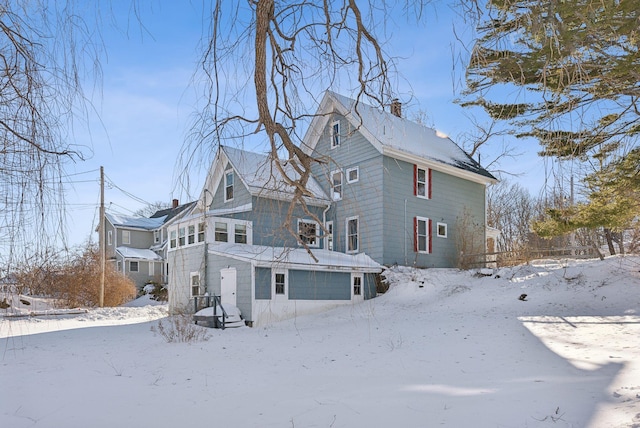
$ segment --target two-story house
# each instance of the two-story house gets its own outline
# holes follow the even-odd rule
[[[486,240],[485,213],[485,187],[496,179],[448,138],[431,129],[401,118],[399,103],[394,104],[392,112],[385,112],[355,101],[327,91],[307,132],[302,150],[324,161],[314,167],[307,187],[310,194],[304,198],[307,211],[296,205],[288,216],[293,189],[285,183],[273,163],[279,161],[283,168],[290,169],[292,160],[276,160],[269,156],[221,146],[210,169],[199,203],[192,213],[169,227],[169,304],[172,311],[188,310],[196,297],[208,293],[222,296],[222,303],[239,307],[246,321],[255,325],[373,297],[376,293],[375,278],[382,266],[396,264],[423,267],[455,267],[459,253],[458,236],[471,233],[480,243]],[[476,226],[473,230],[457,230],[461,220]],[[300,245],[299,240],[304,242],[310,251]]]
[[[401,104],[395,100],[389,113],[362,103],[356,105],[355,100],[327,91],[304,138],[303,151],[326,162],[314,164],[313,174],[332,200],[331,208],[326,214],[326,227],[333,232],[331,247],[337,251],[352,253],[364,252],[383,265],[395,264],[420,267],[453,267],[457,265],[462,243],[475,238],[475,252],[483,251],[486,240],[486,186],[498,181],[451,140],[437,131],[401,117]]]
[[[113,213],[105,213],[105,255],[107,260],[114,264],[115,269],[130,278],[140,291],[145,284],[152,282],[166,285],[168,267],[166,260],[166,251],[168,243],[168,237],[167,228],[175,221],[195,207],[195,202],[180,205],[177,200],[173,200],[172,207],[158,211],[148,218],[144,217],[129,216]]]

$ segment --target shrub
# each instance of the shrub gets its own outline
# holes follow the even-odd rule
[[[206,328],[198,326],[194,323],[191,315],[187,314],[177,314],[169,317],[164,320],[159,320],[156,326],[151,326],[151,331],[160,335],[169,343],[177,342],[190,343],[194,342],[205,341],[210,338],[210,334]]]
[[[99,305],[100,289],[100,258],[96,245],[88,245],[63,260],[59,257],[46,259],[40,263],[25,264],[19,271],[19,281],[24,289],[28,288],[40,295],[56,298],[59,305],[69,307],[90,307]],[[112,263],[107,263],[105,268],[104,306],[118,306],[136,297],[136,288],[134,283],[125,276],[116,271]]]

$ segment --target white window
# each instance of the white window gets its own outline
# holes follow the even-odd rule
[[[282,298],[286,299],[288,294],[288,276],[285,270],[283,273],[282,271],[278,272],[274,271],[272,275],[272,293],[275,298]]]
[[[124,230],[122,232],[122,243],[126,245],[131,243],[130,231]]]
[[[325,243],[325,249],[330,250],[332,251],[334,246],[333,225],[333,221],[327,221],[325,225],[326,230]]]
[[[346,219],[346,253],[354,253],[359,251],[359,219],[356,215],[356,217],[350,217]]]
[[[340,121],[336,121],[332,123],[331,130],[331,148],[335,148],[340,146],[341,141],[340,140]]]
[[[336,170],[331,173],[332,197],[333,200],[337,201],[342,199],[343,185],[343,174],[341,170]]]
[[[178,229],[178,245],[180,246],[184,246],[185,244],[185,229],[186,228],[182,227]]]
[[[204,242],[205,240],[205,223],[199,223],[198,226],[198,242]]]
[[[354,183],[358,181],[359,179],[359,167],[352,167],[354,168],[349,168],[346,170],[347,182],[348,183]]]
[[[107,234],[107,241],[108,245],[112,245],[112,240],[113,234],[111,230],[109,230]]]
[[[362,275],[352,275],[352,296],[355,297],[359,297],[363,295],[362,291],[363,279]]]
[[[415,251],[419,253],[430,253],[431,242],[430,241],[430,230],[431,222],[428,218],[420,217],[415,217],[414,221],[415,229],[415,236],[414,243]]]
[[[151,276],[155,275],[155,271],[154,273],[155,267],[155,263],[151,261],[148,262],[149,268],[149,276]]]
[[[429,199],[431,197],[430,174],[430,170],[418,167],[419,166],[414,165],[414,193],[417,197]]]
[[[187,239],[187,243],[190,244],[194,244],[195,242],[195,225],[189,225],[187,231],[188,229]]]
[[[154,233],[154,243],[159,243],[160,241],[160,232],[159,230],[155,230]]]
[[[215,222],[215,241],[220,242],[228,242],[228,234],[227,223],[221,222]]]
[[[228,170],[230,171],[226,171],[225,176],[225,195],[224,193],[225,199],[224,197],[225,202],[232,200],[234,197],[234,175],[233,170]]]
[[[235,224],[234,227],[234,242],[237,243],[246,244],[247,242],[247,229],[246,224]]]
[[[170,248],[176,248],[177,244],[177,231],[175,230],[171,230],[170,233]]]
[[[319,247],[319,242],[317,238],[318,223],[313,221],[308,220],[298,219],[298,232],[300,241],[304,243],[310,247]]]
[[[190,275],[191,297],[199,296],[202,295],[200,284],[200,276],[199,272],[191,272]]]
[[[130,261],[129,267],[129,271],[132,272],[138,272],[139,270],[139,265],[137,261]]]
[[[438,222],[437,225],[437,235],[438,237],[447,238],[447,224]]]

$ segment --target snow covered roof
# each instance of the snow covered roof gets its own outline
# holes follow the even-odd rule
[[[250,193],[255,196],[286,197],[290,196],[293,192],[294,187],[285,182],[280,171],[272,162],[272,158],[268,155],[250,152],[226,146],[223,146],[222,149],[233,167],[239,175],[241,180],[247,187]],[[329,199],[318,182],[311,176],[308,181],[306,188],[311,193],[310,197],[327,203]],[[301,177],[289,162],[291,161],[278,160],[289,177],[296,179]]]
[[[154,218],[136,217],[117,214],[109,213],[105,213],[108,220],[112,225],[116,226],[149,230],[153,230],[159,228],[164,223],[166,216]]]
[[[314,260],[304,248],[290,248],[228,243],[209,246],[209,253],[226,256],[241,260],[254,262],[259,266],[287,265],[296,267],[303,270],[356,270],[368,272],[379,272],[383,267],[364,253],[352,255],[329,250],[313,249],[312,253],[319,261]]]
[[[414,156],[454,168],[477,176],[476,180],[487,182],[495,182],[496,178],[472,158],[447,136],[433,129],[363,103],[344,96],[328,91],[320,104],[319,112],[326,112],[334,109],[348,119],[381,153],[393,157],[397,157],[403,154]],[[329,119],[329,115],[318,115],[312,123],[304,140],[307,146],[303,148],[306,152],[310,152],[314,149],[321,134],[323,126]]]
[[[160,261],[163,259],[157,254],[149,249],[141,249],[124,246],[120,246],[115,249],[123,258],[131,259],[152,260]]]

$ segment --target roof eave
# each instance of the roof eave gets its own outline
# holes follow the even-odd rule
[[[496,184],[499,180],[489,177],[440,162],[432,160],[389,146],[383,145],[383,155],[407,162],[423,165],[435,170],[454,176],[485,185]]]

